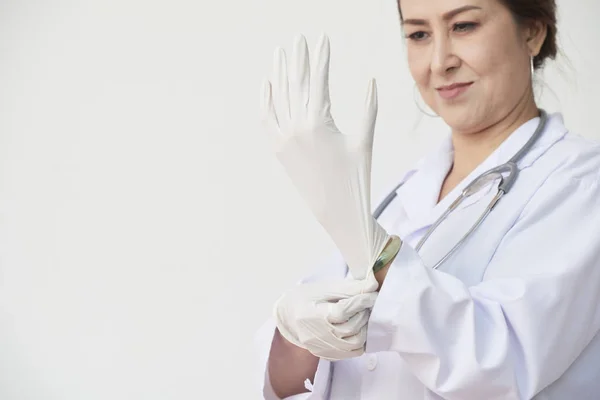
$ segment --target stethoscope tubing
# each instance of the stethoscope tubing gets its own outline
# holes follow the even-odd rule
[[[424,235],[415,248],[418,253],[435,230],[458,206],[463,200],[476,193],[492,181],[499,179],[498,191],[476,222],[472,226],[446,255],[431,268],[438,269],[451,255],[455,253],[470,236],[482,223],[487,217],[503,196],[508,193],[513,186],[517,178],[519,171],[517,164],[529,151],[542,134],[547,123],[547,113],[542,109],[540,109],[540,121],[534,133],[522,148],[507,162],[491,169],[480,175],[464,188],[461,194],[435,222],[431,226]],[[377,220],[394,199],[397,195],[397,190],[402,186],[404,182],[400,182],[386,197],[378,206],[374,212],[373,215]]]

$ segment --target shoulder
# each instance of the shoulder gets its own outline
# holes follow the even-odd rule
[[[593,140],[572,132],[567,132],[564,137],[551,148],[548,155],[555,159],[555,164],[556,168],[548,178],[551,180],[560,180],[572,183],[600,183],[600,142]]]
[[[586,182],[590,183],[600,181],[600,141],[595,140],[568,129],[564,122],[562,114],[554,113],[549,116],[548,124],[546,133],[539,139],[539,143],[531,151],[530,160],[534,162],[527,163],[527,167],[531,167],[533,173],[550,182],[575,183]]]
[[[538,175],[537,182],[532,185],[536,187],[532,192],[522,211],[521,217],[530,215],[537,221],[539,216],[548,213],[555,214],[560,209],[569,213],[572,224],[583,218],[588,219],[593,215],[600,216],[600,143],[575,133],[567,131],[563,137],[547,150],[546,154],[539,159],[539,165],[532,165],[533,175]]]

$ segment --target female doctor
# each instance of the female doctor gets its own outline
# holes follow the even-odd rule
[[[276,51],[274,79],[265,83],[263,94],[263,117],[278,159],[313,213],[335,243],[340,253],[311,277],[286,292],[274,306],[274,318],[260,330],[264,371],[263,394],[266,399],[448,399],[457,400],[598,398],[600,390],[600,146],[568,131],[559,114],[547,114],[536,106],[533,91],[534,72],[557,53],[555,0],[400,0],[399,7],[411,74],[424,101],[452,130],[446,141],[405,175],[378,219],[373,216],[369,196],[372,141],[377,110],[376,82],[369,82],[364,122],[352,132],[340,133],[331,117],[328,87],[329,41],[322,36],[310,61],[304,37],[297,38],[289,63],[283,50]]]

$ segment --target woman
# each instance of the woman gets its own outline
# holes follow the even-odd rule
[[[288,87],[287,74],[280,71],[280,81],[266,87],[265,119],[278,144],[277,152],[286,170],[340,250],[338,257],[282,297],[276,305],[275,324],[266,324],[260,336],[265,342],[264,398],[350,399],[593,399],[600,393],[600,228],[600,147],[568,131],[558,113],[547,116],[537,108],[533,93],[533,71],[557,53],[555,0],[402,0],[399,5],[411,73],[425,102],[452,128],[446,142],[409,172],[378,222],[357,218],[368,199],[342,192],[349,186],[368,191],[369,147],[376,111],[375,87],[372,82],[367,101],[367,117],[356,147],[344,136],[329,135],[337,130],[330,119],[327,88],[328,50],[326,39],[320,45],[313,73],[307,75],[304,44],[296,45]],[[483,221],[452,253],[452,248],[467,233],[497,194],[497,179],[461,203],[430,233],[426,233],[477,176],[512,159],[532,137],[537,138],[516,162],[519,178]],[[301,170],[326,166],[324,159],[332,163],[320,175]],[[350,182],[348,170],[364,175]],[[374,272],[372,255],[379,256]],[[353,223],[340,229],[345,218]],[[424,246],[417,245],[427,235]]]

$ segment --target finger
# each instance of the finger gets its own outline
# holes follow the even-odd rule
[[[343,299],[347,299],[361,294],[374,292],[372,284],[370,280],[344,280],[340,281],[330,282],[323,286],[323,290],[319,300],[326,302],[336,302]]]
[[[331,323],[343,323],[348,321],[358,313],[362,312],[367,309],[371,309],[375,304],[378,293],[364,293],[366,294],[361,294],[345,299],[340,300],[336,303],[329,303],[331,304],[328,311],[327,320]]]
[[[337,332],[335,328],[331,326],[327,336],[312,335],[309,339],[308,336],[305,341],[300,340],[303,348],[312,349],[320,348],[322,350],[330,349],[336,352],[350,352],[363,349],[366,341],[366,326],[362,328],[358,328],[354,334],[346,335],[342,337],[341,333]]]
[[[342,323],[333,325],[333,331],[335,336],[342,339],[353,336],[359,333],[362,327],[367,324],[370,316],[370,310],[364,310],[360,312],[353,315],[349,320]]]
[[[363,145],[372,146],[373,142],[376,121],[378,110],[378,97],[376,80],[372,78],[369,82],[364,107],[364,115],[360,133]]]
[[[274,90],[272,91],[275,109],[278,119],[279,126],[284,130],[289,124],[290,115],[289,96],[289,84],[287,72],[287,64],[285,50],[279,47],[275,52],[274,61]]]
[[[364,354],[364,345],[362,348],[355,350],[343,352],[334,349],[329,351],[323,350],[316,352],[311,351],[312,354],[322,359],[329,361],[336,361],[358,357]]]
[[[378,297],[377,291],[372,293],[366,293],[358,295],[342,301],[339,307],[343,309],[343,313],[347,316],[351,316],[366,309],[372,309],[374,306]]]
[[[369,311],[364,311],[354,315],[349,321],[342,324],[336,325],[333,333],[335,335],[341,339],[345,340],[360,334],[361,330],[366,326],[369,321],[369,318],[371,314]]]
[[[329,115],[330,111],[329,76],[330,52],[330,45],[328,37],[324,34],[320,36],[316,49],[316,58],[312,68],[310,89],[309,110],[316,114],[325,115]]]
[[[342,338],[339,338],[336,344],[336,347],[341,350],[349,352],[350,351],[364,351],[364,347],[366,342],[367,336],[367,326],[363,325],[356,334]]]
[[[292,121],[305,116],[309,98],[310,84],[310,64],[306,40],[303,35],[298,35],[295,40],[292,58],[290,78],[290,109]]]
[[[366,334],[361,331],[357,335],[351,336],[346,339],[340,339],[330,332],[330,337],[320,339],[313,337],[301,346],[320,358],[331,360],[339,360],[361,356],[365,351]]]
[[[279,133],[279,126],[276,113],[273,102],[272,91],[272,84],[267,80],[264,81],[262,86],[261,105],[261,119],[267,130],[270,136]]]

